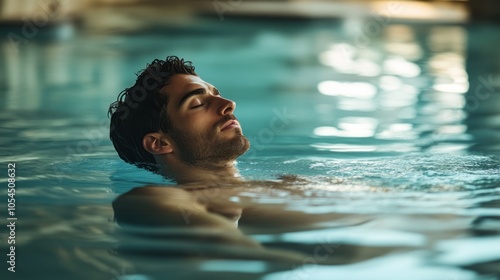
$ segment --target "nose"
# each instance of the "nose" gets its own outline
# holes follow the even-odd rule
[[[236,105],[236,103],[231,100],[223,98],[219,98],[221,99],[221,104],[219,108],[219,112],[217,112],[221,115],[226,115],[231,114],[234,112]]]

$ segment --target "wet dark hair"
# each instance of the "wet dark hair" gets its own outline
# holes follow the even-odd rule
[[[156,162],[152,154],[145,150],[142,144],[144,136],[148,133],[157,132],[161,131],[166,133],[173,128],[166,109],[168,102],[168,96],[159,92],[169,81],[172,76],[178,74],[183,74],[196,75],[195,68],[190,61],[186,61],[175,56],[169,56],[164,60],[155,59],[137,74],[137,79],[135,83],[131,88],[127,88],[118,94],[117,100],[111,104],[108,111],[108,115],[111,119],[110,124],[110,138],[120,158],[127,162],[157,173]]]

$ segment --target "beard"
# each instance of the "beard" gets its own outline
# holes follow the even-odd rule
[[[249,141],[242,133],[241,128],[237,128],[232,138],[220,137],[215,131],[211,133],[193,133],[181,131],[173,127],[170,132],[171,137],[177,145],[179,155],[184,162],[190,165],[203,167],[207,168],[212,167],[218,167],[227,164],[227,162],[236,160],[236,158],[245,153],[250,147]]]

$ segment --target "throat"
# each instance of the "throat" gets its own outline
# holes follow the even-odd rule
[[[178,184],[209,183],[223,184],[238,183],[244,181],[234,163],[234,162],[230,163],[227,163],[223,165],[216,165],[212,164],[208,165],[204,164],[203,165],[199,164],[194,165],[190,164],[177,166],[170,170],[167,177],[173,178]]]

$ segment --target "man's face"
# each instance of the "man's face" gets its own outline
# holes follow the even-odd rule
[[[167,113],[174,127],[166,133],[172,138],[174,151],[184,162],[194,165],[203,165],[224,164],[235,159],[249,149],[249,140],[243,136],[241,127],[233,114],[235,107],[235,103],[222,97],[217,89],[197,76],[182,74],[172,76],[168,85],[161,89],[161,93],[168,95]]]

